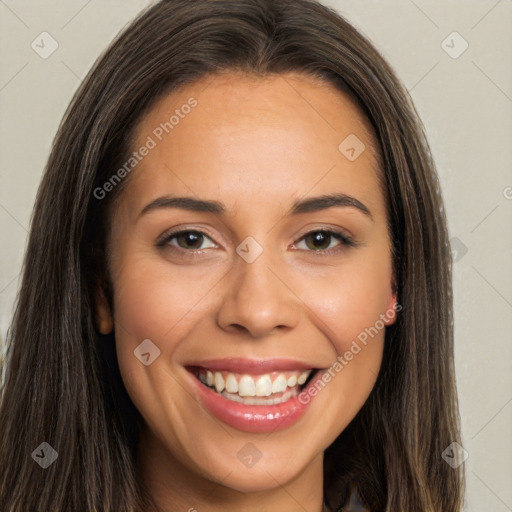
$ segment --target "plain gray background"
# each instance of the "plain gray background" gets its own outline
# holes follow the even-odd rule
[[[454,288],[457,386],[459,390],[464,449],[469,453],[465,465],[468,488],[465,511],[512,512],[512,347],[510,334],[512,326],[511,218],[512,200],[512,0],[451,1],[403,0],[363,1],[326,0],[369,38],[396,70],[409,91],[423,121],[439,171],[448,219],[454,259]],[[144,0],[34,1],[0,0],[1,55],[0,88],[1,127],[0,140],[0,263],[0,334],[3,341],[10,321],[35,194],[57,127],[73,94],[92,64],[122,27],[150,2]],[[59,46],[50,56],[44,55],[54,44]]]

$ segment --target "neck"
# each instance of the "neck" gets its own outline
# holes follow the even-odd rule
[[[325,512],[323,505],[323,453],[319,454],[304,470],[290,481],[281,482],[266,470],[268,484],[265,489],[254,492],[243,492],[230,487],[230,480],[236,473],[236,469],[225,475],[219,475],[217,482],[207,478],[202,469],[184,465],[175,457],[154,436],[143,431],[138,442],[137,455],[137,466],[142,483],[161,512],[272,512],[276,510],[283,512],[294,512],[301,510],[316,512]]]

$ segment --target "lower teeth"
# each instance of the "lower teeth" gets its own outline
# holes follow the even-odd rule
[[[247,405],[273,405],[286,402],[287,401],[298,394],[298,390],[296,387],[279,394],[282,395],[276,398],[268,397],[241,397],[240,395],[231,393],[224,391],[220,394],[224,397],[230,400]]]

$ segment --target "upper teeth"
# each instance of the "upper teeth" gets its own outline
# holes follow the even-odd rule
[[[276,393],[281,393],[286,391],[287,387],[293,388],[297,385],[303,385],[313,370],[301,371],[284,372],[259,375],[252,376],[247,374],[237,374],[229,372],[212,371],[208,370],[200,369],[198,375],[200,380],[220,393],[225,390],[229,393],[237,393],[241,396],[252,396],[266,397]]]

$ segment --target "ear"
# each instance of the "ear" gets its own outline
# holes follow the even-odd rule
[[[397,301],[397,297],[398,295],[396,281],[393,275],[392,279],[389,296],[387,302],[383,320],[386,326],[394,324],[396,320],[396,316],[398,312],[403,308]]]
[[[113,330],[113,319],[111,309],[102,286],[99,283],[96,288],[95,299],[95,316],[97,328],[100,333],[105,335],[110,334]]]

